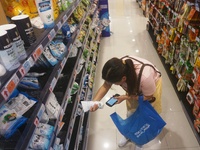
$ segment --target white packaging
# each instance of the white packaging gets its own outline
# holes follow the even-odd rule
[[[54,94],[55,93],[50,93],[50,94],[47,101],[45,105],[47,114],[48,114],[50,120],[51,119],[57,119],[59,116],[59,114],[61,107],[56,98]]]
[[[86,112],[90,110],[90,108],[96,104],[97,104],[100,109],[102,109],[104,106],[103,102],[97,101],[81,101],[82,107],[83,107],[83,111]]]

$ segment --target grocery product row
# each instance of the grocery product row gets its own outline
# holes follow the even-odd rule
[[[15,149],[19,150],[30,149],[44,149],[42,150],[53,149],[57,150],[66,149],[85,149],[87,146],[87,141],[88,121],[89,113],[84,113],[82,108],[81,101],[86,101],[91,100],[92,96],[93,83],[98,55],[99,45],[102,28],[101,22],[99,18],[98,1],[93,2],[86,0],[76,0],[69,3],[69,6],[58,15],[54,21],[54,25],[47,28],[37,29],[33,26],[28,32],[35,37],[34,42],[27,46],[24,46],[25,57],[22,59],[16,58],[15,64],[19,63],[17,67],[13,69],[6,68],[7,63],[1,63],[6,69],[5,74],[1,75],[0,125],[0,149]],[[22,26],[23,21],[19,24],[15,23],[3,26],[13,25],[14,30],[20,34],[21,39],[22,37],[21,32],[18,26]],[[20,15],[20,20],[27,20],[29,25],[33,25],[30,20],[26,15]],[[10,39],[10,29],[4,27],[6,39]],[[12,40],[9,40],[11,47],[10,52],[16,49]],[[20,42],[25,40],[20,39]],[[9,68],[13,67],[13,64]]]
[[[176,91],[179,98],[184,107],[183,107],[194,132],[199,142],[200,140],[199,115],[200,111],[199,98],[199,70],[200,67],[199,62],[200,58],[199,51],[199,30],[200,20],[199,3],[198,1],[186,0],[169,1],[167,0],[162,1],[158,0],[149,0],[148,3],[147,15],[149,19],[147,26],[150,35],[153,41],[154,46],[156,49],[163,63]]]

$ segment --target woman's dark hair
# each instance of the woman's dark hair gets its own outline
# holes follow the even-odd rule
[[[131,59],[127,59],[123,60],[115,57],[106,62],[102,70],[102,78],[107,81],[113,83],[120,82],[123,76],[126,76],[127,88],[128,95],[135,95],[133,94],[137,93],[137,77],[134,66],[133,61]]]

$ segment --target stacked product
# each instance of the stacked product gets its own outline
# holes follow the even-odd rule
[[[161,1],[159,0],[149,1],[149,31],[151,36],[154,41],[154,45],[156,48],[162,59],[164,59],[164,65],[169,66],[170,71],[176,78],[175,82],[176,88],[179,94],[177,95],[184,95],[182,101],[191,119],[198,134],[200,135],[199,122],[200,107],[199,103],[200,99],[199,91],[200,92],[199,87],[200,55],[200,51],[199,29],[200,21],[199,2],[194,0],[187,0],[185,1],[181,0],[171,1],[167,0]]]
[[[99,15],[97,1],[93,2],[86,0],[82,0],[68,1],[64,0],[60,1],[36,0],[36,7],[20,7],[19,3],[23,1],[23,5],[33,4],[34,1],[26,1],[5,0],[1,2],[6,8],[12,5],[14,10],[6,13],[16,25],[11,25],[19,31],[17,38],[8,38],[9,46],[18,54],[16,59],[19,65],[5,76],[2,76],[3,81],[0,94],[0,128],[0,149],[17,149],[21,150],[28,149],[44,149],[42,150],[52,149],[56,150],[85,148],[87,140],[86,132],[88,127],[88,114],[84,114],[81,101],[91,100],[91,96],[93,85],[98,54],[99,44],[99,40],[101,33]],[[37,13],[41,15],[39,11],[47,13],[50,12],[50,3],[59,2],[60,15],[55,25],[49,26],[53,29],[36,29],[32,22],[32,15],[36,16]],[[10,65],[11,68],[16,66],[6,63],[2,65]],[[6,37],[9,36],[6,30],[5,33]],[[16,12],[22,13],[21,16]],[[16,43],[15,48],[12,47]],[[21,11],[23,9],[23,14]]]

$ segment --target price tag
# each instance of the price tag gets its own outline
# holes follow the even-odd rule
[[[78,34],[80,31],[80,29],[78,29],[77,32]]]
[[[189,90],[191,87],[188,83],[187,86]]]
[[[10,93],[14,92],[13,91],[16,87],[19,82],[19,79],[15,73],[14,75],[10,81],[7,85],[6,87],[9,92]]]
[[[39,121],[37,117],[36,118],[34,121],[35,126],[37,127],[39,125]]]
[[[74,78],[76,78],[78,66],[77,64],[76,71],[75,69],[73,76],[74,74]]]
[[[71,50],[73,45],[71,43],[68,49],[69,53]]]
[[[30,69],[30,67],[31,67],[29,62],[27,61],[26,61],[19,70],[19,71],[23,77]]]
[[[22,66],[19,70],[20,73],[22,77],[24,77],[26,73],[25,68]]]
[[[63,119],[64,114],[65,114],[63,109],[61,109],[59,120],[60,119],[61,122]]]
[[[43,103],[40,108],[40,109],[37,114],[37,118],[39,118],[39,120],[40,120],[45,110],[45,107]]]
[[[192,28],[192,30],[195,34],[195,28]]]
[[[60,30],[62,26],[61,22],[59,21],[57,24],[58,30]]]
[[[178,32],[177,36],[180,38],[180,34]]]
[[[37,60],[40,56],[41,55],[43,50],[43,46],[41,44],[35,51],[33,54],[34,61],[38,61]]]
[[[192,51],[191,47],[188,47],[189,51],[192,52]]]
[[[54,77],[50,85],[49,91],[50,90],[52,92],[57,82],[57,79]]]
[[[198,6],[196,6],[195,8],[199,13],[200,11],[200,10]]]
[[[67,141],[65,148],[67,150],[69,148],[69,144],[70,140],[68,138]]]
[[[30,67],[31,67],[35,64],[33,58],[31,57],[27,60],[29,63]]]
[[[181,74],[179,72],[178,74],[178,78],[180,79],[181,78]]]
[[[2,92],[1,93],[1,94],[4,98],[4,100],[7,100],[10,95],[9,90],[8,92],[7,88],[4,88]]]
[[[196,41],[200,42],[200,40],[197,36],[196,39]]]
[[[65,102],[64,105],[63,109],[66,110],[66,108],[68,104],[68,102]]]
[[[53,28],[48,35],[49,40],[52,41],[56,34],[55,30]]]
[[[67,97],[71,95],[71,86],[68,90],[66,98],[67,99],[69,98]]]
[[[63,22],[66,22],[67,18],[67,15],[64,15],[63,18]]]
[[[195,100],[197,100],[197,96],[195,95],[193,95]]]
[[[57,72],[58,72],[57,76],[60,76],[60,75],[62,71],[62,67],[60,67]],[[57,78],[59,77],[55,77]]]
[[[63,68],[66,63],[67,60],[65,56],[61,63],[61,68]]]

